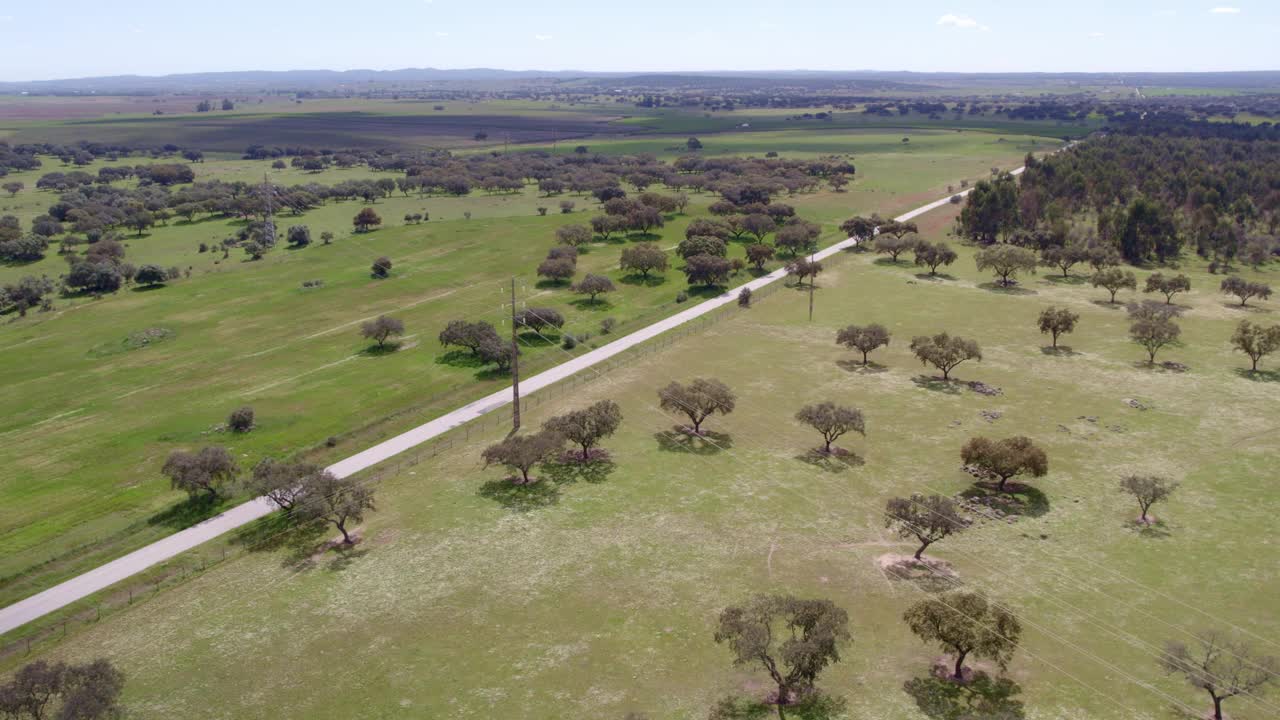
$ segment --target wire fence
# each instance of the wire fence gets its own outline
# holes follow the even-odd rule
[[[58,642],[77,629],[91,626],[107,616],[133,606],[223,563],[268,548],[297,527],[290,525],[262,537],[252,538],[256,528],[272,521],[268,517],[145,571],[132,578],[10,632],[0,647],[0,665],[7,665]],[[749,310],[736,302],[738,287],[730,290],[735,299],[591,366],[592,372],[579,372],[521,397],[521,412],[576,395],[581,388],[611,372],[668,349],[685,338]],[[512,405],[508,403],[356,475],[361,482],[373,485],[402,475],[423,462],[471,443],[473,437],[487,437],[512,422]],[[458,400],[479,393],[474,383],[460,383],[377,423],[385,428],[396,421],[428,412],[445,400]],[[521,365],[526,377],[558,365],[561,356],[552,354]],[[792,286],[786,278],[766,285],[752,292],[752,304]],[[655,314],[668,315],[668,308],[663,308],[620,325],[611,335],[622,336],[621,328],[636,330],[651,323]],[[580,345],[586,353],[602,342]]]

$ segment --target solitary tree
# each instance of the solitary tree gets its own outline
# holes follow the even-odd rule
[[[401,320],[384,315],[361,324],[361,337],[373,340],[377,343],[377,347],[381,349],[392,336],[402,335],[404,331],[404,325]]]
[[[150,286],[162,284],[166,281],[167,277],[164,269],[159,266],[152,264],[143,264],[136,272],[134,279],[138,284]]]
[[[927,497],[917,494],[909,498],[890,498],[886,504],[886,527],[892,529],[903,539],[915,537],[921,544],[914,554],[915,560],[921,560],[923,552],[932,544],[968,527],[968,522],[960,513],[959,508],[953,499],[935,494]]]
[[[982,360],[981,349],[975,341],[956,336],[952,337],[948,333],[944,332],[931,336],[916,336],[911,342],[910,349],[923,364],[931,364],[943,373],[943,380],[949,380],[949,374],[956,366],[969,359]]]
[[[862,411],[857,408],[839,406],[831,402],[823,402],[816,405],[807,405],[801,408],[795,416],[797,420],[812,427],[822,435],[824,442],[823,452],[830,455],[833,451],[831,444],[847,432],[857,432],[865,437],[865,421]]]
[[[953,680],[963,681],[964,660],[970,655],[991,660],[1004,671],[1012,657],[1020,641],[1021,626],[1016,617],[1006,609],[990,602],[984,595],[974,592],[955,591],[936,597],[930,597],[913,604],[904,614],[904,619],[913,633],[926,643],[935,643],[954,652]]]
[[[620,269],[639,273],[641,277],[647,279],[650,273],[655,271],[662,272],[668,268],[668,258],[666,254],[656,243],[644,242],[624,249],[621,254],[620,263]]]
[[[210,499],[216,499],[223,488],[235,482],[238,470],[236,463],[230,452],[225,448],[217,446],[208,446],[197,452],[178,450],[171,453],[162,467],[161,472],[170,479],[172,488],[183,490],[193,497],[202,492],[206,493]]]
[[[294,513],[304,520],[324,520],[333,524],[342,534],[344,544],[351,545],[354,541],[348,529],[348,523],[358,523],[362,521],[366,512],[376,510],[373,489],[353,477],[339,478],[329,472],[325,471],[304,477],[307,481],[302,497]]]
[[[1042,334],[1051,334],[1053,348],[1057,348],[1059,335],[1072,333],[1079,319],[1079,315],[1067,309],[1051,306],[1040,313],[1038,320],[1038,326]]]
[[[1116,301],[1116,295],[1120,289],[1137,289],[1136,278],[1133,272],[1116,267],[1112,267],[1097,271],[1090,280],[1093,287],[1102,287],[1108,290],[1110,294],[1110,301],[1113,305]]]
[[[757,268],[757,270],[763,270],[766,263],[773,259],[775,252],[774,248],[770,245],[757,243],[749,245],[746,249],[747,261]]]
[[[728,282],[733,265],[727,258],[701,254],[688,257],[683,270],[690,285],[700,285],[709,286],[722,285]]]
[[[572,287],[573,292],[588,295],[590,302],[594,304],[598,295],[605,293],[613,292],[616,288],[609,278],[601,275],[591,274],[587,274],[584,278]]]
[[[797,278],[797,285],[802,285],[806,277],[812,277],[816,283],[816,275],[822,271],[823,267],[821,261],[811,260],[804,258],[800,258],[793,261],[787,265],[786,269],[789,274]]]
[[[279,507],[286,514],[291,515],[315,476],[324,471],[319,466],[303,463],[282,462],[266,457],[254,466],[251,477],[248,481],[248,488],[254,495],[267,497]]]
[[[562,244],[575,247],[589,243],[593,236],[591,228],[587,225],[575,224],[561,226],[556,231],[557,241]]]
[[[1260,359],[1280,349],[1280,325],[1265,327],[1259,324],[1254,324],[1247,320],[1243,320],[1237,327],[1231,339],[1231,343],[1235,349],[1244,353],[1252,360],[1251,371],[1256,372]]]
[[[374,278],[383,279],[389,277],[393,264],[391,260],[385,256],[381,256],[374,261],[371,266],[371,273]]]
[[[555,432],[545,429],[537,433],[526,435],[514,435],[486,448],[482,454],[486,467],[491,464],[500,464],[520,473],[520,477],[512,480],[517,484],[527,484],[533,481],[529,474],[533,467],[555,456],[563,448],[564,437]]]
[[[373,208],[366,207],[360,210],[353,219],[353,224],[357,232],[367,232],[371,230],[382,223],[382,219]]]
[[[293,225],[288,228],[287,233],[287,242],[291,245],[298,248],[305,247],[311,243],[311,234],[308,226],[304,225]]]
[[[866,326],[849,325],[837,332],[836,343],[862,352],[864,366],[868,365],[868,354],[876,349],[889,345],[891,336],[888,329],[878,323],[874,323]]]
[[[1088,259],[1088,251],[1084,246],[1076,244],[1062,246],[1052,246],[1041,250],[1040,261],[1042,265],[1055,267],[1061,270],[1064,278],[1068,278],[1071,267]]]
[[[591,459],[591,450],[602,438],[610,436],[618,429],[622,420],[622,413],[617,403],[611,400],[601,400],[585,408],[554,417],[544,423],[543,428],[563,437],[581,448],[581,460],[585,462]]]
[[[1146,277],[1143,293],[1150,293],[1157,292],[1165,295],[1167,304],[1171,304],[1173,296],[1179,293],[1190,291],[1190,280],[1186,275],[1166,276],[1158,272]]]
[[[0,684],[0,716],[16,720],[52,718],[59,720],[106,720],[123,716],[123,712],[118,702],[125,680],[124,675],[106,659],[97,659],[89,662],[72,664],[39,660],[19,668],[7,683]]]
[[[913,250],[920,241],[918,237],[911,235],[896,235],[885,233],[882,228],[881,234],[877,236],[874,242],[874,248],[877,253],[889,255],[892,262],[897,263],[899,257],[902,253]]]
[[[562,328],[566,320],[560,312],[552,308],[545,308],[533,307],[518,312],[513,319],[517,327],[526,327],[536,332],[549,328]]]
[[[1121,490],[1133,496],[1138,502],[1141,512],[1140,523],[1149,524],[1148,511],[1154,503],[1167,499],[1179,485],[1161,476],[1132,474],[1122,477],[1119,483]]]
[[[965,465],[973,467],[986,476],[998,479],[997,489],[1003,492],[1009,479],[1026,474],[1032,477],[1041,477],[1047,474],[1048,468],[1047,454],[1030,439],[1024,436],[1014,436],[998,440],[992,440],[985,437],[973,437],[962,447],[961,458]]]
[[[25,188],[25,184],[20,181],[12,181],[4,183],[3,188],[5,191],[10,193],[11,198],[21,191]]]
[[[227,423],[227,427],[234,432],[239,433],[246,433],[252,430],[255,425],[255,413],[252,407],[244,406],[233,411],[229,416]]]
[[[576,263],[572,260],[562,257],[553,258],[549,257],[541,262],[536,271],[538,275],[546,278],[554,283],[562,283],[572,278],[576,271]]]
[[[1012,278],[1020,271],[1034,272],[1037,265],[1037,258],[1031,250],[1013,245],[999,244],[978,251],[975,255],[976,266],[979,271],[992,270],[1000,279],[1000,285],[1009,287],[1013,282]]]
[[[1244,643],[1232,640],[1219,631],[1211,630],[1197,633],[1195,642],[1190,645],[1180,642],[1168,643],[1159,661],[1166,672],[1183,676],[1189,684],[1204,691],[1210,696],[1214,707],[1213,720],[1223,720],[1222,703],[1227,699],[1243,693],[1254,697],[1280,677],[1280,660],[1273,656],[1264,655]]]
[[[451,320],[438,336],[439,341],[442,346],[456,346],[465,348],[471,351],[473,355],[480,355],[482,348],[488,344],[502,344],[494,327],[489,323],[482,321],[472,323],[464,320]]]
[[[935,276],[939,266],[948,266],[957,260],[958,254],[945,243],[933,243],[926,241],[920,241],[914,249],[914,261],[916,266],[928,266],[930,276]]]
[[[1273,292],[1270,286],[1260,282],[1248,281],[1238,276],[1231,276],[1221,281],[1220,289],[1224,294],[1233,295],[1239,298],[1241,307],[1246,306],[1249,299],[1256,297],[1264,300],[1269,298]]]
[[[1172,306],[1155,303],[1135,303],[1128,306],[1131,323],[1129,331],[1132,340],[1143,347],[1149,354],[1149,364],[1154,365],[1154,359],[1159,350],[1168,345],[1176,343],[1180,335],[1180,328],[1173,320],[1177,313]]]
[[[701,434],[701,423],[715,413],[726,415],[735,410],[736,396],[724,383],[716,379],[695,378],[692,382],[686,385],[674,381],[658,391],[661,408],[669,412],[687,415],[692,425],[693,434]]]
[[[760,595],[740,606],[727,607],[720,615],[715,640],[718,644],[727,644],[734,654],[734,664],[740,666],[758,666],[767,671],[777,688],[776,702],[781,718],[781,707],[797,699],[804,692],[813,688],[819,673],[828,666],[840,660],[840,646],[850,639],[847,612],[828,600],[800,599],[790,596],[768,596]]]

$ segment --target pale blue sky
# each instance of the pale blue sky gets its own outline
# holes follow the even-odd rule
[[[0,2],[0,81],[107,75],[266,69],[390,69],[403,67],[614,70],[631,71],[784,69],[962,71],[1186,71],[1280,69],[1280,0],[1233,0],[1138,2],[1127,0],[1076,0],[1064,3],[983,0],[874,2],[827,0],[648,0],[640,3],[603,0],[376,0],[360,2],[273,0],[154,0],[37,2]]]

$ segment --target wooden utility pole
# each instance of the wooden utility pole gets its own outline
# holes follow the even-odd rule
[[[811,323],[813,319],[814,303],[814,292],[816,281],[816,271],[810,278],[809,305],[809,320]],[[814,256],[811,252],[810,263],[811,261],[811,271],[814,260]]]
[[[511,345],[512,357],[511,361],[513,402],[512,421],[512,433],[519,431],[521,422],[519,384],[519,370],[517,337],[515,280],[514,275],[511,280]]]

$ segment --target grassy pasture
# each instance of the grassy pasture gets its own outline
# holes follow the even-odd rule
[[[784,290],[668,350],[598,379],[571,399],[540,405],[527,423],[604,397],[618,400],[627,419],[607,445],[617,464],[593,478],[550,468],[525,492],[515,492],[477,458],[488,436],[381,484],[380,509],[361,530],[365,541],[346,557],[313,551],[314,539],[230,562],[69,638],[46,656],[57,658],[113,657],[130,677],[125,699],[136,717],[274,717],[429,716],[526,718],[617,717],[634,710],[662,719],[699,717],[725,693],[763,694],[763,673],[736,669],[711,638],[718,610],[761,590],[830,598],[849,610],[854,641],[821,684],[848,701],[847,717],[926,718],[902,687],[941,654],[912,637],[898,618],[906,604],[926,594],[926,582],[890,579],[877,558],[913,549],[882,530],[879,513],[889,495],[963,491],[972,480],[959,469],[958,448],[969,436],[1028,434],[1050,452],[1050,475],[1033,483],[1048,496],[1048,513],[1014,522],[985,522],[928,553],[951,564],[964,587],[984,589],[1019,612],[1025,627],[1024,644],[1009,671],[1031,720],[1081,717],[1156,720],[1204,710],[1204,695],[1157,671],[1153,648],[1202,626],[1236,627],[1273,652],[1279,631],[1273,600],[1280,591],[1271,556],[1256,544],[1274,522],[1271,470],[1278,450],[1272,410],[1280,397],[1274,358],[1264,374],[1249,377],[1225,341],[1239,317],[1275,321],[1275,300],[1242,312],[1215,291],[1218,278],[1189,263],[1194,292],[1181,298],[1185,344],[1161,355],[1190,368],[1180,373],[1142,367],[1143,350],[1127,341],[1124,313],[1105,304],[1102,291],[1044,274],[1023,278],[1018,292],[996,292],[965,250],[937,281],[866,254],[836,259],[820,278],[815,322],[806,323],[807,293]],[[669,432],[677,420],[656,410],[655,389],[670,379],[718,376],[740,393],[737,412],[709,422],[716,444],[691,446]],[[862,407],[869,435],[842,439],[858,462],[818,466],[800,459],[818,436],[790,419],[799,404],[827,399]],[[911,336],[945,329],[981,341],[985,359],[962,365],[954,375],[1002,389],[996,397],[934,382],[906,349]],[[1124,472],[1159,472],[1184,483],[1171,501],[1154,509],[1162,524],[1145,533],[1133,527],[1138,508],[1115,487]],[[888,325],[895,337],[866,370],[832,342],[837,327],[874,321]],[[1034,318],[1048,304],[1067,305],[1082,317],[1067,354],[1046,354]],[[1227,707],[1236,720],[1274,717],[1275,694],[1260,701],[1236,697]],[[926,217],[925,234],[941,238],[953,209]],[[1255,276],[1275,283],[1274,267]]]
[[[58,311],[0,325],[0,379],[9,390],[0,403],[0,461],[14,469],[0,480],[1,601],[10,602],[173,530],[192,517],[172,511],[177,498],[156,471],[168,450],[206,443],[228,443],[248,466],[264,455],[284,456],[314,448],[332,435],[341,438],[338,448],[317,451],[320,460],[341,457],[372,441],[368,426],[384,433],[414,425],[495,388],[501,381],[471,366],[443,364],[434,337],[448,319],[462,317],[501,322],[502,282],[518,274],[524,301],[565,311],[570,332],[598,334],[599,319],[616,316],[622,333],[675,311],[674,298],[686,283],[674,267],[661,284],[636,285],[615,269],[623,241],[593,246],[580,260],[580,272],[608,273],[620,287],[604,306],[586,307],[564,289],[539,285],[531,274],[561,223],[587,220],[595,202],[578,196],[579,213],[558,215],[556,201],[528,190],[519,194],[441,198],[393,197],[374,204],[388,226],[365,236],[345,232],[362,202],[332,203],[295,218],[280,216],[279,226],[306,222],[317,240],[321,230],[337,230],[336,243],[299,250],[277,249],[260,262],[245,262],[243,254],[197,253],[197,245],[232,234],[237,225],[222,220],[174,221],[128,240],[129,261],[192,268],[192,276],[157,290],[126,290],[102,300],[58,300]],[[905,146],[859,133],[847,137],[861,171],[847,193],[820,192],[791,198],[801,215],[825,224],[824,242],[838,238],[838,222],[855,213],[899,213],[937,196],[946,185],[981,176],[993,165],[1014,166],[1029,147],[1029,138],[999,144],[986,134],[948,133]],[[267,161],[213,160],[194,166],[199,177],[254,180],[266,171],[279,182],[334,182],[369,171],[327,171],[315,177],[295,170],[271,171]],[[370,358],[357,334],[358,322],[382,312],[403,318],[409,334],[400,353]],[[261,428],[237,438],[210,431],[232,410],[247,403],[256,408]],[[687,215],[672,218],[656,241],[668,249],[678,242],[689,219],[704,214],[711,195],[695,195]],[[12,200],[0,200],[0,211],[37,215],[57,196],[29,188]],[[40,272],[56,277],[66,266],[55,254],[36,264],[0,267],[0,283]],[[121,353],[126,337],[153,327],[167,328],[175,336],[162,344]],[[384,253],[396,263],[391,280],[370,280],[368,264]],[[530,348],[530,369],[561,361],[559,349]],[[403,213],[427,209],[433,220],[420,226],[400,225]],[[805,146],[805,141],[776,134],[767,147]],[[323,288],[303,289],[302,281],[323,279]],[[536,215],[539,204],[553,208],[546,218]],[[839,137],[820,140],[835,148]]]

